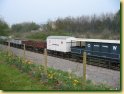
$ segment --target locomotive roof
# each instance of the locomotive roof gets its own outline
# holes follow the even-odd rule
[[[96,42],[107,43],[111,43],[120,44],[120,40],[112,40],[100,39],[87,39],[77,38],[73,41],[77,41],[90,42]]]
[[[67,38],[72,38],[71,36],[48,36],[47,38],[49,38],[49,39],[67,39]],[[74,38],[74,37],[73,37]]]

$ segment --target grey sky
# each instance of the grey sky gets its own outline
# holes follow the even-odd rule
[[[117,12],[120,8],[120,0],[0,0],[0,16],[4,18],[4,20],[10,24],[10,25],[16,23],[24,22],[31,21],[29,22],[33,21],[37,23],[43,23],[49,20],[54,20],[58,18],[59,17],[65,17],[70,16],[75,17],[84,15],[88,15],[90,16],[94,14],[99,15],[105,13],[113,13]]]

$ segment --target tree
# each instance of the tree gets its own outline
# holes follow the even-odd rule
[[[7,23],[1,18],[0,19],[0,35],[4,36],[8,35],[9,31],[9,27]]]
[[[25,23],[13,24],[11,28],[13,30],[11,31],[20,32],[30,32],[32,30],[36,30],[40,28],[40,25],[37,24],[33,22],[29,23],[31,22],[23,22]]]

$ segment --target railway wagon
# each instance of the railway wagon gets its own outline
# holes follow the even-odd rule
[[[76,40],[71,40],[71,43],[75,43],[76,41],[76,46],[71,46],[71,58],[72,58],[79,62],[82,62],[82,56],[85,49],[85,40],[87,39],[82,39],[80,42],[79,38],[74,39]]]
[[[109,40],[95,39],[81,39],[77,38],[76,42],[80,42],[80,45],[78,46],[72,46],[71,49],[71,53],[74,54],[82,55],[85,50],[87,53],[87,55],[101,57],[115,59],[120,60],[120,41],[118,40]]]
[[[6,36],[0,36],[0,40],[7,40],[9,38]]]
[[[47,49],[49,54],[60,56],[64,57],[65,56],[69,57],[70,55],[71,48],[69,47],[73,46],[76,46],[76,43],[71,43],[72,38],[74,41],[75,37],[65,36],[50,36],[48,37],[47,38]]]
[[[82,63],[83,52],[85,51],[87,54],[87,59],[88,63],[92,63],[94,65],[101,66],[102,64],[102,68],[104,63],[104,67],[108,67],[111,68],[116,69],[118,68],[119,70],[120,62],[120,41],[118,40],[111,40],[95,39],[82,39],[78,38],[77,37],[76,42],[79,42],[77,43],[81,45],[75,46],[73,47],[72,45],[71,50],[72,58],[74,58],[81,61]],[[73,41],[75,41],[74,39]]]
[[[100,57],[111,59],[120,60],[120,44],[119,40],[100,40],[97,42],[91,41],[87,41],[86,44],[86,49],[87,55],[90,55]]]
[[[18,48],[22,48],[23,47],[22,42],[22,40],[20,39],[10,39],[6,41],[7,44],[7,46],[10,41],[10,46]]]
[[[36,41],[29,40],[25,41],[22,41],[22,44],[25,44],[27,50],[35,51],[41,53],[43,53],[44,49],[45,47],[46,49],[46,42],[44,41]]]
[[[0,36],[0,44],[6,44],[6,40],[9,38],[6,36]]]

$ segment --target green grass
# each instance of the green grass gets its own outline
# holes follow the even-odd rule
[[[1,52],[0,50],[0,89],[3,90],[83,90],[82,86],[82,77],[80,77],[80,78],[73,74],[59,70],[56,70],[52,68],[47,68],[47,76],[44,72],[44,67],[41,65],[37,65],[33,64],[29,61],[25,61],[22,59],[9,54],[8,56],[5,52]],[[86,82],[86,87],[84,90],[113,90],[113,88],[106,86],[108,85],[101,84],[97,85],[92,83],[92,81],[88,80]],[[75,80],[79,82],[76,83],[74,82]]]
[[[21,73],[17,68],[13,67],[2,62],[0,62],[0,90],[50,90],[50,87],[48,86],[46,86],[41,83],[35,79],[31,78],[30,76],[25,73]]]

